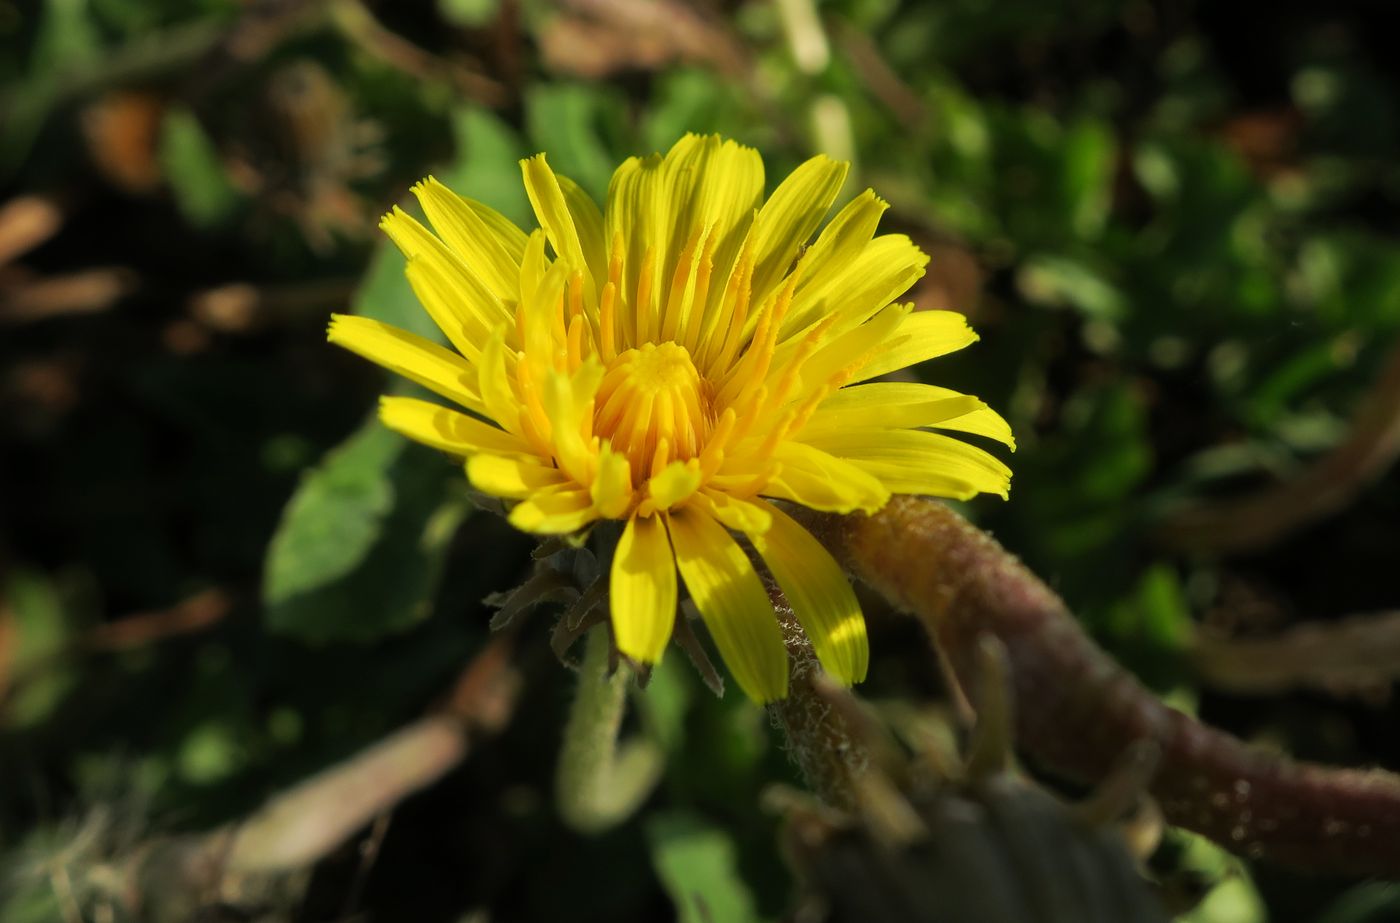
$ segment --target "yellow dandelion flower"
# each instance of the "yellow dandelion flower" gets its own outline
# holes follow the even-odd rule
[[[960,314],[894,303],[922,273],[928,258],[904,235],[875,235],[886,203],[867,190],[841,209],[807,248],[842,185],[849,165],[818,156],[802,164],[764,200],[764,168],[756,150],[716,137],[686,136],[665,155],[629,159],[614,172],[603,211],[572,181],[551,171],[543,154],[522,161],[524,183],[541,228],[527,234],[493,210],[428,179],[413,189],[434,231],[396,208],[381,225],[407,258],[407,279],[453,349],[363,317],[335,316],[328,338],[457,404],[467,413],[412,398],[385,397],[380,410],[384,424],[410,438],[466,459],[466,474],[476,489],[512,502],[510,523],[537,534],[571,534],[601,519],[624,522],[611,564],[610,599],[614,640],[622,653],[644,664],[659,660],[673,630],[680,576],[732,674],[748,696],[762,703],[786,696],[789,668],[779,626],[741,533],[785,592],[826,671],[847,685],[864,679],[869,654],[863,617],[847,578],[823,547],[770,499],[833,512],[877,511],[894,492],[966,498],[983,491],[1006,496],[1011,472],[992,455],[939,431],[970,433],[1013,444],[1007,423],[978,399],[924,383],[860,383],[964,347],[977,339]]]

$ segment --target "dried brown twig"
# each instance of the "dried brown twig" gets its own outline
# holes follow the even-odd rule
[[[242,820],[204,833],[154,838],[127,852],[124,862],[105,871],[106,890],[131,917],[161,923],[203,918],[209,907],[222,904],[255,906],[340,846],[358,831],[372,824],[370,847],[389,813],[406,797],[432,784],[463,761],[475,736],[497,732],[511,719],[519,681],[511,661],[512,635],[502,632],[466,667],[438,710],[410,724],[364,750],[281,793]]]
[[[50,239],[62,228],[64,218],[61,208],[54,200],[36,195],[26,195],[14,198],[0,205],[0,265],[6,264]]]
[[[488,106],[497,107],[507,104],[512,96],[509,88],[487,74],[473,61],[445,59],[424,49],[383,25],[366,5],[358,0],[335,0],[327,6],[330,24],[349,41],[362,51],[393,68],[424,82],[445,83],[476,101]]]
[[[45,655],[31,660],[18,669],[13,667],[14,653],[20,642],[18,623],[0,603],[0,722],[12,697],[27,684],[48,675],[55,667],[83,655],[127,651],[207,629],[225,618],[233,608],[233,602],[226,592],[216,587],[197,593],[178,602],[169,608],[132,614],[93,627],[66,644]]]
[[[1383,701],[1400,671],[1400,611],[1375,615],[1355,616],[1331,623],[1301,625],[1271,637],[1234,639],[1199,633],[1190,649],[1191,661],[1202,681],[1214,688],[1238,694],[1271,695],[1302,688],[1315,689],[1335,695],[1353,695]]]
[[[702,63],[730,76],[740,77],[750,68],[749,55],[742,42],[733,35],[722,18],[707,12],[703,6],[668,0],[565,0],[558,5],[539,36],[541,56],[551,69],[595,79],[630,70],[656,70],[676,61]]]
[[[1388,772],[1340,769],[1295,762],[1282,755],[1250,748],[1237,739],[1166,706],[1101,651],[1080,628],[1063,601],[996,542],[940,503],[901,496],[873,516],[797,513],[848,570],[920,620],[945,655],[956,678],[977,704],[979,638],[985,631],[1002,641],[1011,663],[1019,744],[1048,769],[1080,782],[1099,782],[1128,748],[1149,740],[1160,749],[1159,769],[1150,787],[1169,823],[1202,833],[1236,852],[1319,871],[1400,877],[1400,777]]]
[[[222,852],[224,873],[287,871],[304,867],[326,856],[358,830],[408,796],[440,778],[465,758],[471,732],[497,731],[509,720],[518,686],[510,662],[510,635],[499,635],[464,671],[442,710],[413,723],[359,753],[279,795],[243,821],[205,836],[204,847]]]

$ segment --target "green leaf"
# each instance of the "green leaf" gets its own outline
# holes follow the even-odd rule
[[[732,135],[742,133],[743,127],[739,122],[739,109],[732,86],[711,71],[696,69],[679,69],[658,74],[650,105],[643,114],[638,152],[665,151],[686,132],[704,125],[706,130]],[[770,176],[769,185],[774,185],[776,179]]]
[[[469,28],[478,28],[492,22],[499,14],[500,0],[438,0],[438,9],[444,19],[458,26]]]
[[[457,148],[455,162],[440,178],[446,185],[461,194],[489,205],[523,228],[534,227],[533,213],[523,184],[519,160],[527,154],[518,134],[498,117],[484,108],[473,106],[457,110],[452,117],[452,129]]]
[[[0,718],[0,724],[22,729],[35,726],[47,718],[78,680],[72,665],[63,663],[62,655],[71,643],[75,628],[52,581],[37,572],[18,569],[10,574],[0,595],[0,647],[13,644],[13,652],[9,657],[0,656],[0,680],[8,680],[12,696]],[[7,626],[3,621],[7,615],[11,621]]]
[[[1142,576],[1133,592],[1113,607],[1106,620],[1105,628],[1123,643],[1130,643],[1154,654],[1183,651],[1188,643],[1192,629],[1190,611],[1181,582],[1174,569],[1160,562],[1151,566]]]
[[[678,753],[685,742],[685,723],[691,702],[693,683],[687,672],[690,668],[681,657],[673,655],[656,664],[644,692],[636,696],[634,701],[649,737],[655,740],[668,755]]]
[[[413,625],[429,613],[449,541],[470,508],[463,491],[450,488],[464,483],[459,470],[438,453],[407,441],[370,419],[305,477],[287,507],[267,553],[263,593],[269,628],[311,640],[370,640]],[[379,247],[351,304],[354,312],[441,342],[443,337],[419,303],[404,275],[405,258],[387,240]],[[520,189],[513,136],[493,115],[464,109],[455,120],[460,150],[458,162],[443,175],[458,181],[463,193],[486,199],[493,186],[479,168],[493,165],[499,172],[509,158],[512,187]]]
[[[392,486],[385,478],[385,471],[396,461],[407,443],[371,419],[305,478],[287,508],[269,552],[264,591],[267,602],[274,604],[350,574],[365,559],[394,503]]]
[[[1139,183],[1157,200],[1164,201],[1176,198],[1180,191],[1182,181],[1179,168],[1172,156],[1162,145],[1150,142],[1143,142],[1135,151],[1132,162],[1133,172]]]
[[[88,0],[48,0],[44,4],[29,64],[30,73],[37,76],[47,75],[93,63],[101,53],[102,47],[99,33],[90,12]]]
[[[527,122],[531,140],[538,149],[547,153],[552,167],[576,181],[599,202],[605,194],[615,165],[615,158],[603,135],[620,117],[620,104],[617,98],[594,86],[578,84],[543,84],[532,88],[527,95]]]
[[[1103,231],[1111,206],[1116,150],[1114,138],[1106,126],[1098,122],[1086,121],[1073,126],[1067,133],[1064,142],[1061,187],[1070,215],[1073,230],[1082,239],[1096,239]]]
[[[737,873],[735,847],[728,833],[693,814],[678,811],[652,815],[645,824],[653,867],[676,908],[680,923],[744,923],[758,919],[750,889]]]
[[[442,334],[418,301],[405,275],[405,258],[391,242],[384,240],[378,246],[362,281],[351,303],[353,313],[380,321],[440,343],[445,340]]]
[[[161,126],[159,145],[159,159],[180,210],[193,225],[200,227],[213,226],[229,216],[239,203],[240,196],[228,179],[215,146],[193,114],[183,109],[172,109],[165,117]]]
[[[1243,863],[1203,837],[1181,831],[1174,831],[1172,837],[1183,842],[1182,867],[1209,877],[1216,878],[1220,881],[1192,911],[1178,918],[1178,923],[1266,923],[1268,912],[1256,887],[1248,875]]]
[[[1147,417],[1142,398],[1134,389],[1126,385],[1108,386],[1096,394],[1086,395],[1087,419],[1079,437],[1084,442],[1087,458],[1082,459],[1078,467],[1079,488],[1083,500],[1094,500],[1116,505],[1131,495],[1151,470],[1152,462],[1151,444],[1147,432]]]
[[[1027,299],[1044,304],[1069,305],[1088,317],[1099,320],[1118,321],[1126,314],[1127,302],[1121,290],[1098,269],[1081,260],[1051,255],[1040,255],[1029,258],[1021,268],[1017,282]]]
[[[1316,923],[1391,923],[1400,918],[1400,885],[1388,882],[1368,882],[1352,888],[1346,892],[1321,915],[1317,918]]]
[[[447,477],[457,473],[439,454],[407,442],[371,419],[305,478],[288,505],[268,550],[263,590],[266,620],[271,630],[316,641],[347,640],[368,641],[412,626],[430,613],[448,543],[469,508],[464,498],[443,499]]]

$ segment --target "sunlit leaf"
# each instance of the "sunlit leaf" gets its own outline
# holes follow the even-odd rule
[[[490,111],[476,106],[468,106],[457,110],[452,117],[451,126],[457,150],[453,163],[438,178],[459,194],[482,202],[496,209],[520,227],[533,227],[533,214],[521,178],[520,159],[538,151],[526,150],[516,131]]]
[[[215,225],[228,216],[239,204],[239,196],[226,175],[217,150],[194,115],[186,110],[174,109],[167,113],[161,125],[159,144],[159,156],[162,168],[182,212],[191,223],[201,227]]]
[[[654,869],[675,906],[680,923],[747,923],[759,920],[749,888],[738,874],[735,846],[728,833],[693,814],[678,812],[653,814],[645,823]]]
[[[266,621],[273,630],[313,640],[369,640],[410,626],[429,615],[447,544],[468,508],[463,499],[444,498],[449,475],[455,479],[459,473],[437,453],[410,444],[372,419],[305,478],[288,505],[268,551],[263,588]]]
[[[72,664],[64,661],[63,654],[73,641],[74,625],[53,582],[37,572],[17,569],[0,586],[0,702],[5,702],[0,724],[21,728],[34,726],[50,715],[78,679]]]
[[[527,101],[527,121],[531,140],[538,150],[547,151],[554,170],[571,177],[600,202],[606,192],[616,161],[607,137],[620,115],[619,101],[607,90],[595,85],[577,84],[540,84],[530,90]]]

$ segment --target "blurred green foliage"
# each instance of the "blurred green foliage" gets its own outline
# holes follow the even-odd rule
[[[515,160],[542,149],[555,167],[601,198],[623,157],[667,147],[683,131],[721,132],[759,147],[772,181],[825,145],[856,153],[848,196],[870,184],[893,204],[887,226],[912,235],[935,257],[913,298],[967,312],[984,339],[920,371],[930,379],[986,398],[1012,420],[1019,445],[1011,502],[979,501],[966,509],[1067,598],[1089,629],[1156,688],[1200,700],[1200,714],[1243,735],[1281,741],[1304,757],[1400,767],[1395,707],[1291,697],[1261,703],[1223,697],[1197,687],[1185,653],[1201,623],[1250,633],[1394,605],[1394,526],[1400,501],[1393,475],[1343,513],[1259,552],[1224,559],[1167,550],[1151,540],[1177,503],[1222,498],[1286,478],[1336,443],[1400,330],[1400,88],[1379,5],[829,0],[815,5],[829,62],[800,67],[779,8],[762,0],[695,5],[640,0],[656,17],[609,16],[605,4],[443,0],[437,3],[242,4],[230,0],[0,0],[0,184],[4,201],[34,195],[58,204],[62,224],[53,238],[0,269],[0,919],[59,920],[65,900],[98,901],[82,888],[146,837],[236,819],[270,795],[420,716],[487,640],[487,594],[527,575],[529,541],[471,506],[458,469],[366,417],[386,384],[372,367],[324,346],[324,323],[333,310],[433,333],[403,280],[401,256],[377,240],[375,218],[427,172],[526,224],[531,218]],[[459,770],[396,813],[376,866],[333,854],[313,874],[293,919],[335,919],[348,892],[373,919],[777,919],[790,905],[792,880],[774,846],[776,821],[758,810],[760,791],[795,778],[764,716],[732,695],[717,701],[674,651],[635,700],[638,725],[664,747],[669,767],[659,794],[634,821],[594,842],[564,832],[548,803],[557,736],[572,682],[546,644],[547,619],[535,615],[520,642],[526,688],[514,722]],[[1163,872],[1226,881],[1186,920],[1379,923],[1400,913],[1391,889],[1254,871],[1183,845],[1158,857]],[[93,651],[85,633],[215,587],[230,602],[219,624],[168,638]],[[938,687],[908,628],[872,609],[871,697],[922,700]],[[118,267],[134,281],[121,298],[18,312],[32,281]],[[77,898],[56,890],[55,868],[77,882]]]

